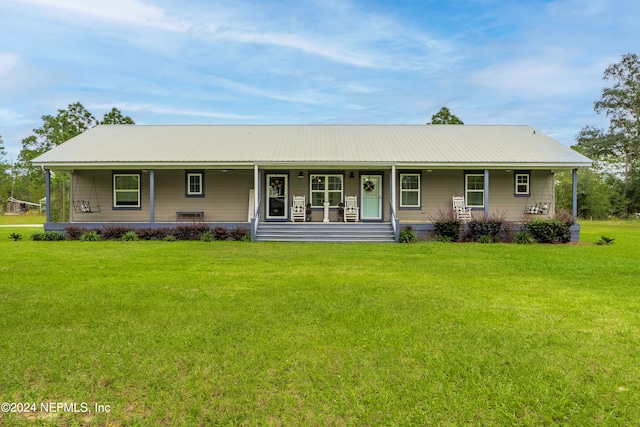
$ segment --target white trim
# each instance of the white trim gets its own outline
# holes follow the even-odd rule
[[[416,208],[421,206],[421,173],[400,173],[400,207],[407,207]],[[418,179],[417,183],[418,185],[417,189],[403,189],[403,177],[409,177],[414,175]],[[403,204],[403,193],[417,193],[418,197],[417,204]]]
[[[265,175],[265,219],[287,219],[288,217],[289,206],[288,193],[288,174],[279,174],[269,173]],[[282,203],[282,215],[271,215],[270,213],[271,203],[272,199],[279,199]],[[282,181],[277,188],[273,187],[274,183],[270,185],[270,179],[272,178],[282,179]]]
[[[192,196],[196,195],[199,196],[203,195],[203,175],[205,175],[201,172],[188,172],[187,175],[187,195]],[[199,190],[197,191],[192,191],[191,188],[192,184],[191,181],[191,177],[198,177],[198,181],[196,185],[198,186]]]
[[[515,173],[514,176],[514,185],[515,183],[514,194],[517,195],[530,195],[531,174],[527,172],[528,173]],[[519,183],[518,180],[519,177],[525,177],[526,175],[526,183]],[[522,185],[526,185],[526,191],[519,191],[518,187]]]
[[[112,178],[113,192],[113,208],[137,208],[141,207],[141,190],[140,192],[141,184],[141,173],[114,173]],[[124,177],[126,176],[131,176],[137,178],[137,189],[116,189],[116,177]],[[117,197],[118,193],[137,193],[137,204],[123,204],[119,205],[117,202]]]
[[[337,205],[344,200],[344,174],[309,174],[309,190],[310,198],[309,202],[311,203],[313,208],[324,208],[324,202],[329,202],[330,197],[328,196],[332,193],[339,193],[339,199],[336,204],[331,205],[329,206],[334,208],[339,206]],[[335,178],[339,178],[340,189],[338,190],[329,188],[329,183],[331,178]],[[314,189],[314,180],[319,178],[324,178],[324,189]],[[323,204],[319,205],[314,205],[314,193],[322,193],[323,197]]]
[[[466,206],[474,208],[483,208],[484,206],[485,191],[484,184],[484,173],[466,173],[464,176],[464,180],[465,202]],[[474,189],[469,190],[469,184],[468,177],[472,177],[470,176],[483,178],[482,179],[483,186],[482,190]],[[480,193],[482,196],[482,203],[478,205],[479,204],[471,204],[468,195],[470,193]]]

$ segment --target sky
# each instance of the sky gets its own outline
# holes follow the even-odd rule
[[[527,124],[567,145],[575,144],[575,136],[585,125],[607,127],[606,117],[595,114],[593,104],[610,83],[602,79],[606,66],[620,61],[623,54],[640,52],[640,1],[634,0],[235,0],[0,0],[0,135],[10,157],[15,161],[23,140],[42,124],[42,115],[52,115],[78,101],[99,119],[114,106],[140,124],[425,124],[443,105],[467,124]]]

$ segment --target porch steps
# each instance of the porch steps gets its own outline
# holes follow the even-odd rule
[[[259,224],[256,235],[256,241],[290,241],[313,242],[394,242],[395,240],[391,223],[344,223],[340,222],[326,223],[316,223],[266,222]]]

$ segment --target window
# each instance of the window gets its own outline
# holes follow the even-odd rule
[[[472,207],[484,207],[484,174],[466,174],[465,177],[466,201],[467,206]]]
[[[203,177],[204,173],[200,171],[186,171],[186,197],[204,197],[204,182]]]
[[[516,172],[514,175],[515,194],[516,196],[520,195],[529,196],[530,194],[530,172]]]
[[[114,207],[135,208],[141,207],[140,198],[140,173],[113,173],[113,199]]]
[[[420,207],[420,174],[400,174],[400,207]]]
[[[327,175],[313,174],[310,175],[311,185],[311,203],[312,207],[323,207],[323,202],[328,201],[331,207],[336,207],[343,201],[343,175]]]

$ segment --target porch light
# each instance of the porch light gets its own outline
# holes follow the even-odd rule
[[[352,171],[351,170],[349,177],[350,178],[355,178],[354,172]]]
[[[300,171],[298,175],[299,180],[300,179],[303,179],[304,177],[304,175],[302,171]]]

